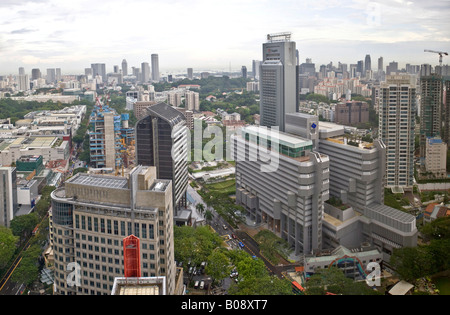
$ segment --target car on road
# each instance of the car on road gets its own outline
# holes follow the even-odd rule
[[[205,284],[204,281],[201,281],[199,287],[200,289],[204,289]]]
[[[239,246],[242,248],[244,248],[244,244],[241,242],[239,242]]]
[[[227,230],[227,226],[225,225],[223,225],[223,229],[226,230]]]

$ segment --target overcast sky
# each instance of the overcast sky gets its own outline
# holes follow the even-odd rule
[[[166,73],[191,67],[198,70],[239,70],[243,64],[251,71],[251,60],[262,58],[262,45],[268,33],[291,32],[299,53],[301,62],[310,57],[317,67],[331,62],[355,63],[369,53],[372,58],[372,66],[376,68],[378,57],[383,56],[385,66],[394,59],[402,67],[406,64],[438,64],[438,55],[423,52],[427,49],[450,52],[450,0],[444,0],[381,0],[377,1],[353,0],[176,0],[0,0],[0,74],[17,74],[20,66],[30,75],[32,68],[40,68],[45,75],[45,68],[61,68],[63,74],[81,74],[92,63],[106,63],[107,73],[126,59],[130,68],[151,61],[150,54],[155,53],[159,54],[160,71]],[[449,56],[444,59],[444,64],[450,64]]]

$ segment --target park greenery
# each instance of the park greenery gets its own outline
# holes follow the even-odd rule
[[[251,257],[247,252],[238,249],[232,250],[227,250],[224,246],[223,240],[208,226],[194,228],[189,226],[174,227],[175,251],[175,261],[182,262],[186,271],[191,266],[198,266],[203,262],[208,262],[205,271],[212,279],[214,285],[218,284],[230,275],[232,270],[238,271],[237,282],[233,282],[228,293],[231,295],[277,295],[292,294],[291,286],[289,281],[280,279],[269,274],[262,260]],[[192,275],[190,275],[190,281],[192,281]]]
[[[344,273],[339,269],[335,267],[331,267],[329,268],[317,270],[315,274],[311,276],[307,282],[305,287],[307,295],[325,295],[328,293],[339,295],[380,295],[380,293],[368,287],[365,282],[358,282],[346,277]]]
[[[22,259],[12,277],[13,281],[30,285],[38,278],[39,273],[42,268],[42,260],[41,255],[43,250],[47,243],[48,225],[47,212],[50,206],[50,194],[56,188],[52,186],[45,186],[41,192],[41,198],[35,206],[34,212],[13,218],[10,223],[10,228],[0,227],[0,275],[7,271],[6,269],[16,256],[21,255]],[[40,229],[34,231],[38,225]],[[33,230],[35,235],[32,238]]]
[[[246,88],[246,83],[251,80],[240,77],[241,78],[231,78],[227,76],[222,76],[218,77],[214,76],[209,76],[208,78],[196,79],[191,80],[187,79],[179,80],[175,82],[171,83],[167,82],[159,83],[153,83],[154,88],[156,92],[160,92],[174,88],[180,85],[200,85],[200,92],[202,95],[207,94],[212,94],[222,92],[228,92],[236,90],[241,90]]]
[[[393,267],[404,280],[413,282],[420,278],[433,275],[450,269],[450,217],[439,218],[432,222],[426,224],[420,228],[420,232],[426,242],[415,247],[406,247],[394,250],[390,262]]]
[[[57,110],[62,109],[68,105],[63,104],[60,102],[54,102],[50,100],[45,102],[31,101],[17,101],[10,98],[0,98],[0,119],[11,118],[11,124],[13,124],[17,121],[24,118],[25,115],[31,112],[41,110]]]

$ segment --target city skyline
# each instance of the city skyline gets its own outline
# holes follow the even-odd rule
[[[450,4],[446,1],[427,2],[398,0],[394,1],[343,1],[333,0],[311,1],[292,1],[286,0],[274,2],[250,0],[221,2],[198,0],[188,2],[175,0],[167,1],[119,0],[90,2],[82,0],[76,2],[49,0],[1,1],[0,9],[0,75],[17,74],[19,67],[24,67],[28,75],[32,68],[61,68],[63,74],[77,74],[93,63],[106,63],[107,72],[112,72],[113,67],[126,59],[129,67],[139,67],[142,62],[151,62],[151,54],[159,54],[160,72],[185,71],[189,67],[200,70],[209,69],[238,71],[243,64],[249,68],[253,59],[260,60],[262,43],[268,33],[291,32],[299,53],[300,63],[309,57],[317,65],[331,62],[355,63],[370,54],[373,61],[382,55],[386,64],[396,60],[402,68],[406,63],[417,64],[429,63],[434,66],[438,64],[438,55],[424,52],[424,48],[450,52],[450,36],[444,32],[450,27]],[[444,58],[443,64],[449,64],[448,58]]]

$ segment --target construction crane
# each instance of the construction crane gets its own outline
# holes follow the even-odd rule
[[[424,52],[428,52],[435,53],[439,54],[439,66],[442,67],[442,63],[443,55],[449,56],[447,52],[443,52],[439,51],[429,50],[425,49]]]

